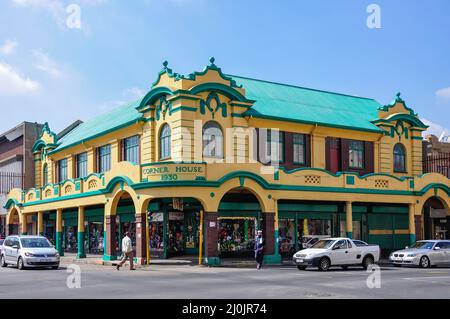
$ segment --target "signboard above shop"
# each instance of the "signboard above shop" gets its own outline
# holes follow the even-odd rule
[[[161,181],[186,181],[201,180],[205,179],[206,175],[206,165],[201,163],[200,164],[166,163],[159,163],[161,164],[151,165],[146,164],[142,165],[142,181],[152,181],[156,182]]]

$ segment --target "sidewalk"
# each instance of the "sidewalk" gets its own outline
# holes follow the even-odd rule
[[[80,259],[76,257],[76,254],[66,253],[61,259],[61,264],[72,264],[70,263],[79,264],[97,265],[110,266],[115,266],[120,260],[106,261],[103,260],[102,256],[98,255],[87,255],[86,258],[82,258]],[[197,260],[192,258],[165,259],[150,258],[150,265],[197,265]],[[139,268],[146,265],[140,265],[136,264],[136,267]],[[129,262],[127,261],[124,266],[128,266]]]
[[[65,256],[61,257],[61,264],[69,264],[73,263],[78,264],[101,265],[106,266],[115,266],[120,260],[108,261],[104,261],[100,255],[87,255],[86,258],[78,259],[75,254],[66,253]],[[150,258],[150,265],[169,265],[176,266],[174,265],[198,266],[198,258],[195,256],[183,256],[183,257],[163,259]],[[252,259],[242,259],[222,258],[220,265],[214,267],[239,268],[255,268],[255,261]],[[290,267],[295,266],[294,261],[285,258],[280,265],[268,265],[265,267]],[[387,259],[381,259],[378,264],[381,266],[385,266],[390,264]],[[136,265],[137,268],[147,267],[145,265]],[[125,262],[125,266],[129,266],[129,262]]]

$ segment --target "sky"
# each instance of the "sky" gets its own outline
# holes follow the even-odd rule
[[[406,102],[430,127],[429,132],[439,135],[444,131],[450,136],[450,0],[345,0],[80,0],[0,0],[0,133],[24,121],[48,123],[56,133],[77,119],[85,121],[129,101],[136,100],[147,93],[166,59],[174,72],[184,74],[203,70],[212,55],[225,73],[373,98],[384,105],[390,103],[399,91]]]

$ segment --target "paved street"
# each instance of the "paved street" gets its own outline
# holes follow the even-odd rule
[[[369,274],[361,269],[355,268],[345,271],[337,268],[325,273],[315,270],[299,271],[294,267],[272,267],[258,271],[248,268],[212,268],[193,266],[172,266],[162,265],[154,266],[150,269],[142,269],[132,272],[127,269],[116,270],[112,267],[89,265],[81,265],[81,289],[69,289],[66,284],[68,274],[65,264],[58,270],[31,270],[19,271],[12,267],[0,269],[0,298],[117,298],[121,297],[134,298],[256,298],[328,298],[450,298],[450,268],[439,268],[425,269],[381,267],[381,289],[367,289],[366,281]]]

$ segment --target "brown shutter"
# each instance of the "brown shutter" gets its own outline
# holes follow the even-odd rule
[[[365,161],[364,166],[364,174],[369,174],[374,172],[374,146],[373,142],[365,142],[364,145],[364,152],[365,156],[364,161]]]
[[[325,142],[325,156],[326,166],[326,170],[331,171],[331,139],[330,137],[326,137]]]
[[[294,168],[293,157],[293,133],[289,132],[284,132],[284,164],[283,166],[288,170],[290,170]]]
[[[311,135],[305,135],[305,163],[306,167],[311,167]],[[329,155],[329,150],[328,152],[328,157]],[[326,151],[327,153],[327,148]]]
[[[119,155],[119,162],[125,160],[125,152],[124,139],[123,139],[119,141],[119,146],[120,150]]]
[[[349,171],[349,140],[347,139],[341,139],[341,165],[342,171]]]
[[[100,162],[99,155],[99,148],[95,148],[95,161],[96,165],[95,170],[98,174],[100,170],[100,164],[99,160]]]
[[[60,163],[61,162],[57,161],[55,163],[55,181],[53,182],[58,183],[60,182],[59,171],[59,167]]]
[[[79,175],[78,168],[78,155],[75,155],[73,161],[74,165],[73,170],[74,170],[74,174],[75,178],[76,178],[80,177],[77,175]]]
[[[138,135],[138,164],[141,164],[141,137],[142,136]]]

